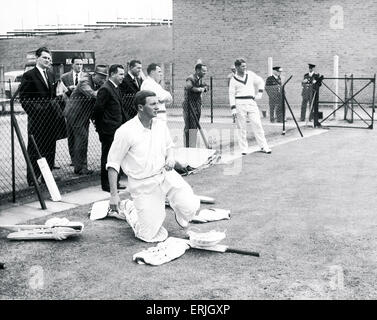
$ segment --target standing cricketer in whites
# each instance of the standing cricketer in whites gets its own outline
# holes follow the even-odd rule
[[[200,201],[186,181],[173,169],[175,165],[173,143],[166,122],[157,118],[158,110],[158,98],[154,92],[144,90],[135,94],[135,104],[139,113],[132,119],[124,124],[117,130],[109,152],[106,166],[109,179],[111,196],[110,201],[110,208],[118,212],[120,200],[117,191],[117,177],[121,167],[128,177],[128,187],[137,215],[135,223],[131,225],[137,238],[147,242],[155,242],[164,241],[168,235],[167,230],[162,226],[166,216],[165,207],[166,196],[171,207],[174,211],[177,223],[182,227],[186,228],[200,207]]]
[[[230,81],[229,88],[229,99],[233,118],[237,124],[237,134],[238,142],[242,155],[246,155],[248,150],[247,133],[247,113],[249,113],[252,129],[258,144],[262,152],[270,154],[271,150],[268,145],[265,136],[260,117],[259,109],[255,100],[261,99],[264,88],[264,80],[259,76],[253,72],[247,70],[246,60],[242,59],[238,59],[235,61],[236,73]],[[257,89],[257,94],[255,94],[255,86]]]
[[[147,90],[151,91],[155,93],[158,99],[158,106],[159,108],[157,117],[162,120],[167,120],[166,108],[165,103],[172,103],[172,97],[170,93],[162,87],[161,82],[163,78],[163,74],[160,66],[155,63],[151,63],[147,68],[147,72],[148,76],[143,82],[141,86],[141,90]]]

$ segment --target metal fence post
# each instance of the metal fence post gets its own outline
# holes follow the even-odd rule
[[[373,89],[372,106],[372,118],[371,129],[373,129],[374,123],[375,104],[375,97],[376,81],[376,74],[374,74],[373,85]]]
[[[11,99],[10,104],[10,112],[11,132],[11,154],[12,174],[12,202],[15,203],[16,201],[16,195],[15,176],[15,157],[14,138],[14,124],[12,119],[15,115],[14,114],[14,99]]]
[[[283,86],[282,89],[281,101],[280,102],[282,106],[282,108],[283,128],[282,135],[285,135],[286,131],[286,124],[285,126],[286,118],[286,112],[285,95],[285,86]]]
[[[210,80],[210,100],[211,116],[211,123],[213,123],[213,78],[211,75]]]
[[[350,96],[353,97],[354,93],[354,76],[355,75],[351,74],[351,83],[350,92]],[[354,121],[354,100],[352,97],[351,104],[351,123],[355,122]]]

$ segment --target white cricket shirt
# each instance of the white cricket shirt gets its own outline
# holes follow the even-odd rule
[[[161,173],[166,161],[167,151],[174,146],[170,133],[165,121],[155,118],[152,121],[151,129],[145,128],[139,119],[138,114],[135,117],[124,124],[116,130],[113,142],[110,149],[107,160],[106,169],[112,166],[118,173],[121,167],[124,172],[129,176],[135,179],[144,179],[155,175]]]
[[[164,89],[163,88],[163,87],[152,78],[148,76],[143,82],[141,86],[141,90],[148,90],[154,92],[159,100],[164,100],[169,99],[171,102],[172,98],[171,93]],[[158,103],[159,109],[159,110],[164,111],[166,111],[166,108],[165,103]]]

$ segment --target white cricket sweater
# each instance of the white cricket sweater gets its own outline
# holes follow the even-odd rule
[[[249,96],[256,97],[256,91],[262,93],[264,89],[264,80],[258,75],[251,71],[246,71],[243,79],[236,75],[231,78],[229,85],[229,97],[230,107],[235,106],[236,97],[244,97]]]

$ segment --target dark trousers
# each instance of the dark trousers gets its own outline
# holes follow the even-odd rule
[[[75,153],[74,148],[75,142],[73,128],[71,122],[69,118],[66,118],[67,137],[69,154],[71,159],[71,163],[75,163],[74,159]]]
[[[201,109],[197,109],[192,111],[187,109],[190,107],[183,109],[183,116],[185,125],[184,128],[184,146],[187,147],[196,148],[197,140],[198,126],[196,120],[200,121],[201,111]],[[194,112],[195,116],[191,113]]]
[[[73,161],[75,173],[83,169],[87,169],[87,153],[88,149],[89,127],[89,120],[86,124],[79,126],[75,125],[71,127],[72,134],[73,138]],[[69,140],[68,143],[69,146]]]
[[[101,145],[101,185],[103,189],[109,189],[109,185],[108,174],[106,168],[107,159],[110,148],[114,138],[114,136],[103,135],[100,137]]]
[[[35,142],[42,157],[45,157],[48,164],[51,170],[53,169],[55,159],[56,143],[55,136],[52,134],[42,134],[38,132],[28,132],[29,135],[33,134]],[[41,172],[38,165],[37,161],[39,158],[38,154],[35,148],[33,143],[32,143],[29,138],[28,142],[27,149],[31,162],[33,168],[37,179],[41,176]],[[33,182],[33,181],[31,172],[28,167],[27,174],[27,181],[30,186]]]
[[[101,146],[101,183],[102,189],[109,189],[110,185],[109,187],[108,173],[106,169],[106,166],[108,154],[114,138],[114,136],[105,135],[101,135],[103,136],[100,136]],[[119,186],[120,175],[119,173],[118,176],[118,184]]]
[[[282,106],[280,102],[277,103],[276,101],[269,101],[269,105],[270,121],[273,122],[275,121],[275,118],[278,122],[282,122],[283,120],[283,113]]]
[[[305,122],[306,114],[307,105],[309,105],[309,110],[310,114],[309,116],[309,120],[312,120],[313,118],[313,112],[310,112],[311,105],[312,101],[312,96],[310,95],[304,95],[303,98],[301,106],[301,115],[300,120]]]

